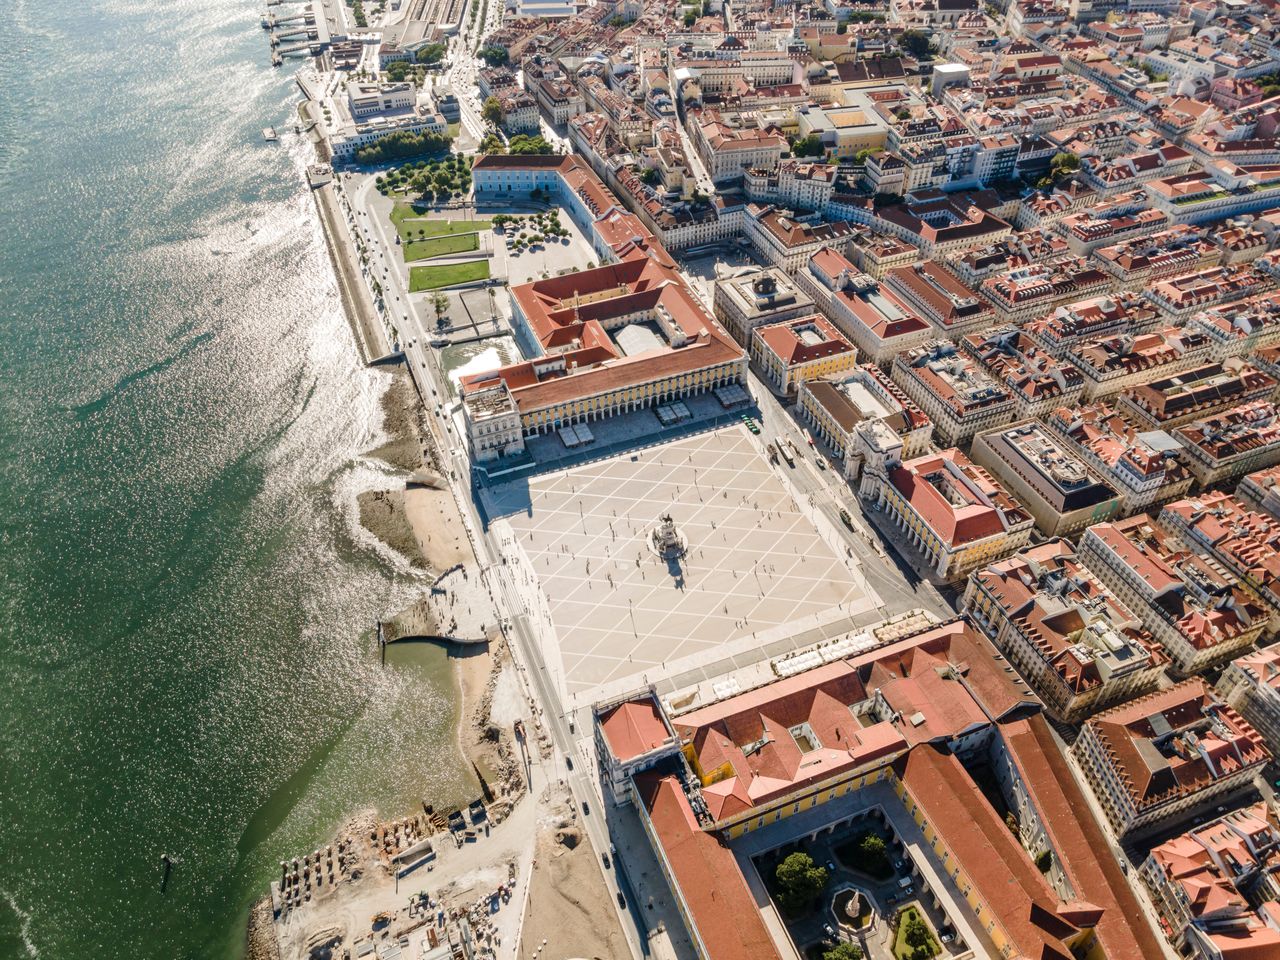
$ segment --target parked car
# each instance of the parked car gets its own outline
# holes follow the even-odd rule
[[[625,909],[626,907],[626,902],[623,894],[620,890],[617,893],[617,901],[620,908]]]
[[[607,853],[602,853],[601,856],[603,865],[607,870],[610,866],[610,859]]]
[[[825,866],[829,874],[830,873],[835,873],[836,867],[833,861],[829,859],[826,862]]]

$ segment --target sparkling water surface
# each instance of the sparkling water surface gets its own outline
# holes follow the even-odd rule
[[[461,799],[467,789],[456,748],[454,681],[443,652],[423,645],[396,650],[384,668],[374,654],[371,624],[410,599],[422,582],[357,526],[355,497],[391,472],[361,455],[380,441],[378,400],[386,379],[360,367],[302,172],[311,150],[290,132],[279,146],[262,143],[263,126],[289,130],[295,97],[290,67],[273,71],[255,4],[212,0],[150,3],[15,0],[0,68],[0,611],[0,958],[239,957],[248,905],[276,873],[278,861],[323,844],[347,812],[366,804],[397,815],[427,798],[439,804]],[[159,856],[166,851],[180,860],[164,890]]]

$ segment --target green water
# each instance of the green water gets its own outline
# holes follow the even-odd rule
[[[421,585],[397,558],[381,551],[355,524],[355,495],[384,479],[385,469],[360,457],[378,443],[380,375],[360,368],[301,172],[309,154],[302,144],[264,145],[261,127],[287,127],[295,94],[286,71],[271,71],[255,4],[200,1],[165,4],[16,0],[0,68],[0,624],[0,958],[232,958],[240,953],[247,906],[275,873],[278,860],[318,846],[352,808],[370,804],[394,815],[428,797],[446,803],[468,794],[454,746],[454,680],[441,651],[417,644],[394,650],[386,669],[376,659],[370,634],[374,620],[407,602]],[[181,860],[164,892],[159,859],[165,850]]]

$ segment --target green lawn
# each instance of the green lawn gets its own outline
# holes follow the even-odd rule
[[[427,259],[445,254],[472,251],[477,250],[479,245],[478,234],[474,233],[449,234],[428,239],[409,242],[402,245],[402,251],[405,262],[409,262]]]
[[[914,915],[929,933],[929,945],[932,951],[931,955],[935,956],[940,952],[940,948],[932,929],[923,914],[913,906],[902,911],[895,937],[893,947],[894,956],[899,960],[911,960],[914,956],[914,950],[906,941],[905,932],[907,928],[908,915]]]
[[[413,267],[410,271],[410,292],[436,289],[465,282],[490,278],[489,260],[478,260],[454,264],[448,264]]]
[[[491,221],[480,219],[472,220],[424,219],[422,211],[414,209],[413,204],[407,201],[397,201],[392,210],[391,219],[403,241],[420,237],[430,237],[451,234],[463,234],[490,229],[492,225]]]

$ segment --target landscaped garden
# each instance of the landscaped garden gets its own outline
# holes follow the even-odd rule
[[[567,239],[570,235],[568,229],[561,225],[558,210],[552,210],[523,216],[519,215],[500,214],[493,218],[493,227],[504,232],[509,250],[516,255],[539,244]]]
[[[416,292],[435,289],[478,280],[488,279],[490,275],[489,263],[487,259],[466,262],[412,267],[410,271],[410,292]]]
[[[478,249],[479,245],[478,233],[456,233],[438,236],[429,239],[417,240],[402,244],[403,259],[407,262],[422,260],[447,254],[473,251]]]
[[[494,225],[492,220],[484,219],[428,219],[425,215],[429,209],[424,205],[399,200],[394,206],[390,216],[391,221],[396,228],[402,242],[408,242],[448,234],[467,234],[489,229]]]
[[[899,914],[893,947],[894,956],[899,960],[929,960],[940,952],[940,947],[936,938],[927,921],[916,906],[905,907]]]
[[[431,159],[420,159],[397,167],[377,176],[375,184],[380,193],[386,196],[400,195],[417,197],[423,202],[442,202],[454,195],[469,193],[471,186],[471,174],[470,159],[460,154],[446,153]]]
[[[886,842],[881,836],[870,830],[865,830],[857,835],[853,840],[836,848],[835,852],[841,861],[851,868],[878,880],[888,880],[893,873]]]

